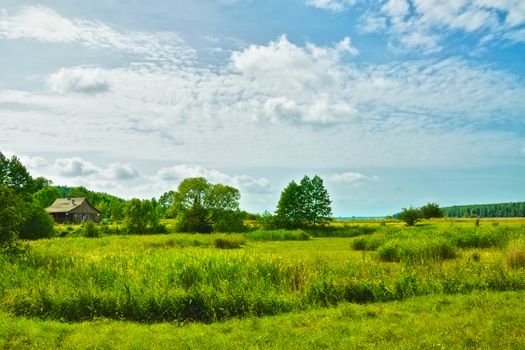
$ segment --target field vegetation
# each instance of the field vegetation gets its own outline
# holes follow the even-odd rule
[[[66,322],[134,322],[141,324],[168,323],[180,326],[195,322],[209,324],[236,318],[253,322],[256,317],[302,312],[311,315],[321,308],[351,303],[366,304],[409,300],[414,297],[443,298],[482,293],[522,292],[525,288],[525,221],[456,221],[444,220],[424,221],[414,227],[407,227],[395,222],[334,223],[323,236],[318,229],[311,232],[297,230],[259,231],[237,234],[103,235],[99,238],[76,236],[28,242],[24,252],[0,255],[0,302],[3,319],[32,318],[34,323],[51,321]],[[118,327],[140,327],[134,324],[117,323]],[[334,311],[326,311],[329,318]]]

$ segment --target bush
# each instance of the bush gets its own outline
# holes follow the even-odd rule
[[[215,238],[213,242],[215,247],[221,249],[235,249],[240,248],[246,244],[246,241],[244,237],[239,235],[231,235],[233,236],[225,237],[219,237]]]
[[[376,237],[359,237],[355,239],[354,239],[351,244],[353,249],[356,250],[377,250],[378,247],[383,243],[383,239]]]
[[[87,220],[83,223],[81,227],[81,233],[83,237],[92,238],[96,238],[100,237],[100,232],[96,224],[92,221]]]
[[[420,209],[412,207],[408,208],[403,208],[401,213],[399,214],[398,218],[403,221],[409,226],[411,226],[415,225],[415,223],[421,219],[421,213]]]
[[[43,238],[49,238],[53,236],[54,232],[54,222],[52,218],[49,214],[44,211],[44,209],[38,206],[32,205],[26,209],[25,217],[20,227],[19,238],[24,239],[33,240]]]

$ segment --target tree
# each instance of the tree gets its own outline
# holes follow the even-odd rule
[[[60,198],[60,194],[57,188],[52,186],[47,185],[40,189],[36,192],[33,195],[33,199],[40,207],[45,208],[51,205],[58,198]]]
[[[16,244],[19,230],[24,218],[22,214],[23,208],[23,201],[16,192],[12,189],[0,184],[0,250],[11,250]]]
[[[159,219],[154,207],[150,200],[142,200],[134,198],[127,202],[124,208],[124,213],[125,217],[124,221],[126,228],[130,234],[145,234],[154,231],[159,225]]]
[[[173,191],[168,191],[161,195],[158,201],[159,207],[159,213],[161,217],[168,218],[172,218],[176,217],[176,214],[173,210],[174,200],[174,196],[175,192]]]
[[[332,214],[331,205],[331,201],[328,192],[324,186],[322,178],[316,175],[311,179],[310,184],[307,188],[308,209],[307,210],[307,219],[313,226],[324,223],[329,220]]]
[[[278,226],[282,227],[291,228],[301,226],[304,218],[303,211],[303,206],[301,202],[302,192],[301,186],[294,181],[291,181],[288,185],[282,192],[276,210],[276,219]]]
[[[421,210],[417,208],[411,207],[407,208],[403,208],[401,212],[398,216],[399,219],[405,222],[408,226],[412,226],[416,224],[415,223],[421,219]]]
[[[238,190],[230,186],[219,184],[210,184],[205,178],[197,177],[184,179],[179,185],[177,191],[172,193],[173,203],[170,210],[177,214],[177,231],[182,232],[195,232],[208,233],[214,230],[219,230],[225,232],[230,232],[244,230],[244,226],[242,222],[242,214],[239,209],[239,204],[240,194]]]
[[[430,203],[430,202],[420,208],[422,218],[426,219],[435,218],[442,218],[443,216],[443,212],[437,203]]]
[[[326,222],[332,214],[331,203],[328,192],[324,186],[322,178],[316,175],[311,180],[308,176],[304,176],[299,185],[294,180],[283,190],[277,206],[276,215],[276,220],[279,226],[289,228],[313,226]]]

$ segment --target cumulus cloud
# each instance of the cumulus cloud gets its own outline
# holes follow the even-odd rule
[[[329,177],[329,181],[340,183],[344,183],[351,184],[354,186],[359,186],[365,183],[374,181],[378,181],[380,178],[377,176],[370,176],[364,175],[360,173],[354,172],[345,172],[343,173],[335,174]]]
[[[69,177],[75,177],[91,175],[100,172],[100,168],[97,167],[91,163],[84,160],[78,157],[74,157],[72,158],[60,158],[55,161],[54,167],[57,171],[59,175]]]
[[[47,83],[50,89],[56,92],[63,93],[67,93],[71,92],[76,93],[94,94],[106,92],[110,89],[110,85],[108,81],[104,76],[104,71],[96,68],[93,69],[89,68],[71,68],[73,69],[62,68],[57,72],[48,77]]]
[[[137,178],[139,174],[138,170],[130,164],[112,163],[106,168],[99,167],[88,161],[86,161],[79,157],[74,157],[70,158],[62,158],[56,159],[53,168],[57,175],[67,177],[85,177],[89,179],[95,178],[101,181],[118,180],[127,180]]]
[[[186,178],[195,177],[203,177],[213,183],[220,183],[228,185],[250,193],[264,193],[268,192],[270,188],[270,184],[268,180],[264,178],[254,178],[247,175],[230,175],[215,169],[207,169],[201,166],[192,166],[183,164],[171,167],[162,168],[158,171],[158,175],[162,180],[179,182]]]
[[[23,165],[30,169],[40,169],[45,167],[48,165],[48,161],[44,158],[37,156],[32,157],[23,155],[19,157],[20,160]]]
[[[118,180],[127,180],[137,178],[139,175],[139,171],[132,165],[128,163],[124,164],[118,163],[114,163],[109,165],[108,169],[104,171],[105,174],[108,178]]]

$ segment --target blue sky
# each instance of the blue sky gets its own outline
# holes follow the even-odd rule
[[[207,1],[24,1],[0,0],[0,151],[19,157],[34,175],[49,177],[55,184],[80,185],[126,197],[150,198],[172,189],[185,177],[200,176],[241,189],[241,207],[252,212],[273,211],[281,191],[291,179],[299,180],[304,174],[322,176],[333,200],[335,216],[388,215],[403,207],[434,201],[444,205],[517,201],[525,200],[525,2],[517,0],[375,0],[297,0],[281,1],[231,0]]]

